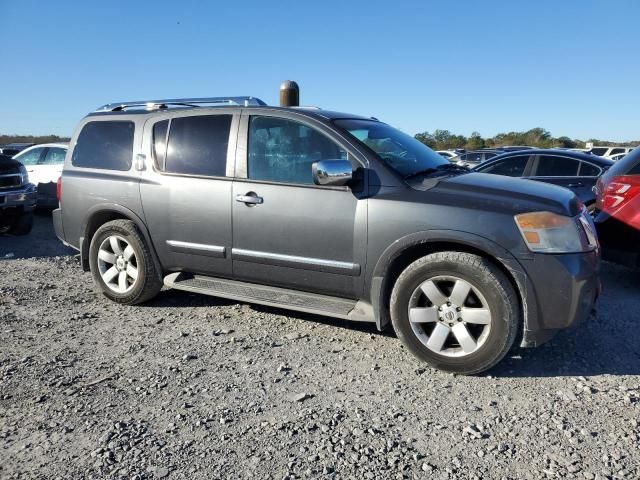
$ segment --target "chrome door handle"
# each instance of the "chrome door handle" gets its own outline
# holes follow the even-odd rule
[[[583,183],[579,182],[577,183],[568,184],[567,187],[570,188],[583,187],[584,185]]]
[[[245,195],[236,195],[236,201],[250,205],[262,204],[263,202],[263,198],[258,196],[253,192],[249,192]]]

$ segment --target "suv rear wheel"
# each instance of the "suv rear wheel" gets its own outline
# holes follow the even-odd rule
[[[91,241],[89,254],[90,268],[96,283],[102,293],[111,300],[123,304],[131,305],[141,303],[155,297],[162,287],[162,280],[155,267],[151,252],[143,237],[134,223],[128,220],[115,220],[102,225],[95,233]]]
[[[462,374],[473,374],[489,369],[500,361],[512,347],[520,325],[519,303],[515,292],[508,278],[488,260],[476,255],[460,252],[438,252],[424,257],[411,264],[402,272],[393,288],[390,305],[392,322],[398,337],[414,355],[439,369]]]

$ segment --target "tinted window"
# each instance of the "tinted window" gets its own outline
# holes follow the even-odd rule
[[[580,170],[579,175],[581,176],[594,177],[600,175],[601,171],[601,169],[600,168],[593,165],[585,162],[581,162]]]
[[[59,148],[53,147],[49,147],[42,164],[51,165],[58,165],[64,163],[65,156],[66,154],[66,150]]]
[[[474,152],[464,154],[461,158],[462,160],[466,162],[481,162],[483,158],[483,154],[482,153]]]
[[[232,115],[212,115],[210,116],[197,116],[176,118],[171,120],[165,170],[172,173],[208,176],[225,176],[228,144]]]
[[[607,152],[608,148],[604,147],[595,147],[591,149],[590,153],[598,156],[602,156],[603,155]]]
[[[24,165],[37,165],[44,148],[37,148],[30,150],[15,156],[15,160],[19,161]]]
[[[166,139],[169,123],[169,119],[155,124],[153,128],[153,146],[154,160],[157,168],[163,170],[164,170],[164,164],[166,149]]]
[[[72,164],[79,167],[118,170],[124,171],[130,169],[132,160],[134,129],[134,123],[127,121],[96,121],[87,123],[79,134],[72,156]]]
[[[610,153],[609,151],[609,156],[621,153],[625,153],[626,151],[626,149],[624,148],[614,148]]]
[[[497,161],[497,162],[479,170],[483,173],[487,173],[515,177],[520,177],[524,174],[529,158],[528,156],[516,156]]]
[[[251,117],[249,129],[248,168],[248,178],[258,180],[303,184],[313,184],[312,169],[312,163],[320,160],[347,159],[347,153],[327,137],[319,132],[307,126],[297,122],[273,117]]]
[[[580,162],[574,159],[557,156],[551,156],[541,155],[539,159],[537,170],[535,175],[544,177],[565,176],[577,176]]]

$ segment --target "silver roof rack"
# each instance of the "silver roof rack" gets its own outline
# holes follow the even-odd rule
[[[234,97],[219,97],[185,98],[150,100],[119,102],[107,104],[97,109],[96,112],[108,112],[123,111],[129,108],[138,107],[143,107],[143,109],[151,111],[161,109],[167,109],[171,107],[190,107],[213,106],[263,106],[267,104],[258,98],[250,96],[238,96]]]

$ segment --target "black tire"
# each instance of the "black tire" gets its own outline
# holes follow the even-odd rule
[[[34,216],[35,215],[31,212],[27,213],[23,213],[20,217],[18,217],[13,225],[9,230],[8,234],[19,236],[28,235],[31,231],[33,226]]]
[[[122,304],[131,305],[142,303],[151,299],[157,295],[163,284],[161,274],[157,271],[152,252],[141,233],[133,221],[125,220],[115,220],[104,224],[96,231],[91,241],[89,253],[90,269],[99,291],[112,301]],[[133,249],[136,257],[138,275],[136,280],[132,283],[132,288],[127,293],[117,293],[107,286],[100,273],[98,265],[98,251],[103,241],[116,234],[126,240]]]
[[[518,298],[507,276],[487,259],[477,255],[460,252],[438,252],[421,258],[409,265],[398,278],[392,291],[390,303],[390,310],[393,326],[398,337],[414,355],[437,369],[460,374],[475,374],[489,369],[498,363],[512,347],[521,327],[521,316]],[[490,329],[482,344],[474,352],[458,357],[453,357],[439,354],[430,349],[421,341],[413,330],[409,318],[409,307],[411,298],[417,288],[430,278],[441,276],[454,276],[467,282],[479,291],[487,302],[491,315]]]

